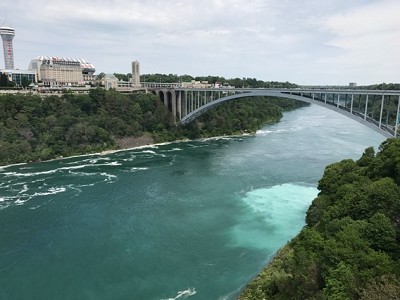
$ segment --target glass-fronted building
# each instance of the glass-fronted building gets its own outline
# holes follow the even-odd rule
[[[0,69],[0,73],[2,74],[6,74],[8,76],[8,80],[14,82],[17,87],[21,87],[25,86],[25,87],[32,83],[36,84],[37,82],[37,72],[34,70],[24,70],[12,69],[14,70],[8,69]]]

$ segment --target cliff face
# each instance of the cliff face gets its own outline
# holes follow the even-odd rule
[[[127,149],[141,146],[150,145],[155,143],[154,138],[148,135],[144,135],[139,137],[134,137],[116,138],[115,140],[116,146],[117,144],[118,149]]]
[[[381,144],[377,155],[372,148],[367,148],[359,161],[346,160],[327,166],[318,186],[320,193],[309,208],[306,218],[306,225],[299,235],[283,248],[257,278],[246,287],[239,299],[399,299],[400,295],[400,176],[400,139],[389,139]]]

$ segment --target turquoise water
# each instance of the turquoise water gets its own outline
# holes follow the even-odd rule
[[[48,162],[5,167],[0,169],[0,299],[233,299],[248,281],[255,276],[281,246],[297,234],[304,224],[305,212],[318,191],[316,187],[326,165],[345,158],[358,158],[366,147],[379,145],[384,138],[367,128],[345,117],[315,106],[287,113],[279,124],[266,126],[254,136],[224,138],[162,145],[103,155],[93,155]]]

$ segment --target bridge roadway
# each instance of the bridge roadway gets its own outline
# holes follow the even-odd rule
[[[335,111],[353,119],[375,130],[386,137],[399,137],[398,128],[399,130],[400,91],[384,90],[333,89],[271,89],[249,88],[184,88],[177,84],[159,84],[152,86],[149,83],[146,89],[155,92],[169,109],[180,123],[184,125],[191,122],[208,110],[227,101],[231,101],[237,99],[247,97],[266,96],[278,98],[287,98],[306,102],[322,106]]]

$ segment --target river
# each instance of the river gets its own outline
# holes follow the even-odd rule
[[[377,148],[384,138],[367,127],[331,111],[315,106],[311,106],[286,113],[279,123],[266,126],[251,136],[223,138],[167,144],[102,155],[92,155],[32,164],[0,167],[0,299],[206,299],[233,299],[246,283],[258,273],[279,248],[296,235],[304,224],[305,212],[318,191],[316,187],[326,165],[347,158],[358,159],[366,147],[373,146]]]

